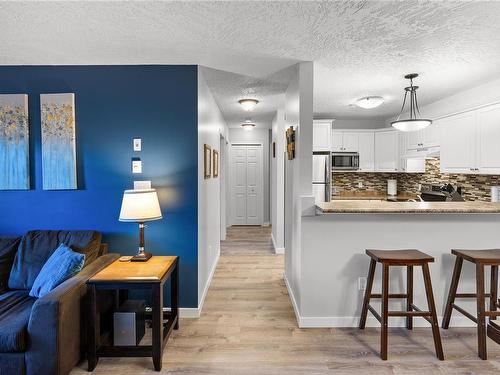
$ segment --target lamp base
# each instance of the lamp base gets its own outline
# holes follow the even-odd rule
[[[152,256],[152,254],[147,252],[142,252],[137,254],[130,259],[131,262],[145,262],[149,260]]]

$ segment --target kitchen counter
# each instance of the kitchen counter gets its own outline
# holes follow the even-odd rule
[[[418,198],[417,194],[407,193],[400,193],[396,196],[389,196],[384,192],[370,190],[366,191],[343,191],[338,194],[332,195],[331,199],[334,200],[381,200],[402,201],[406,201],[414,199],[417,200]]]
[[[479,202],[394,202],[369,200],[369,198],[364,198],[364,200],[356,200],[342,201],[342,200],[320,203],[316,205],[319,213],[329,214],[340,213],[432,213],[438,214],[459,213],[483,213],[500,213],[500,203]]]

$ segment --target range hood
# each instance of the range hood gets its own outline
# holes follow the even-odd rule
[[[415,150],[409,151],[405,154],[404,153],[403,158],[408,159],[420,159],[435,158],[440,156],[440,147],[426,147],[428,148],[423,148]]]

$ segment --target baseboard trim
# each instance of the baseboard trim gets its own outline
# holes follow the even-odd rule
[[[297,302],[286,275],[283,275],[284,280],[289,294],[299,328],[354,328],[358,327],[359,321],[359,316],[353,317],[336,317],[332,316],[318,317],[301,316]],[[464,316],[453,315],[451,319],[450,326],[451,328],[458,327],[476,327],[476,324]],[[391,317],[389,320],[389,327],[405,327],[406,322],[404,317]],[[413,324],[415,328],[430,327],[429,323],[422,318],[413,318]],[[374,317],[369,315],[367,318],[366,327],[380,327],[380,323]],[[442,316],[439,315],[438,320],[441,324]]]
[[[264,227],[269,227],[270,226],[270,222],[263,222],[262,225]]]
[[[285,248],[283,247],[277,247],[276,244],[273,234],[271,232],[271,237],[274,250],[275,250],[275,254],[284,254],[285,252]]]
[[[293,292],[285,273],[283,276],[287,290],[291,300],[294,311],[298,326],[301,327],[301,320],[298,306]]]
[[[194,311],[186,311],[186,318],[199,318],[201,314],[206,296],[208,292],[210,286],[217,266],[220,258],[220,248],[219,251],[213,264],[208,279],[201,297],[198,304],[198,308],[196,309],[185,309],[188,310],[196,310],[196,312]],[[180,311],[180,316],[183,317],[182,315],[182,311]]]

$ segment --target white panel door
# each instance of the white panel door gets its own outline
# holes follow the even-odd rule
[[[232,184],[233,218],[233,225],[262,225],[263,200],[262,175],[263,171],[262,158],[262,147],[259,145],[232,145],[232,154],[233,175]]]
[[[500,174],[500,105],[496,105],[478,110],[477,121],[477,133],[478,137],[477,142],[477,168],[479,169],[478,173],[483,174]]]
[[[375,169],[375,147],[374,132],[364,132],[358,134],[359,140],[359,172],[373,172]]]
[[[478,173],[475,171],[476,165],[476,112],[469,112],[463,114],[452,116],[439,120],[439,129],[441,133],[440,141],[441,145],[440,151],[441,169],[441,173],[469,173],[467,174]]]
[[[246,160],[247,151],[245,146],[233,146],[231,154],[232,162],[232,192],[233,224],[238,225],[246,225],[246,212],[247,190],[246,179],[247,171]]]

